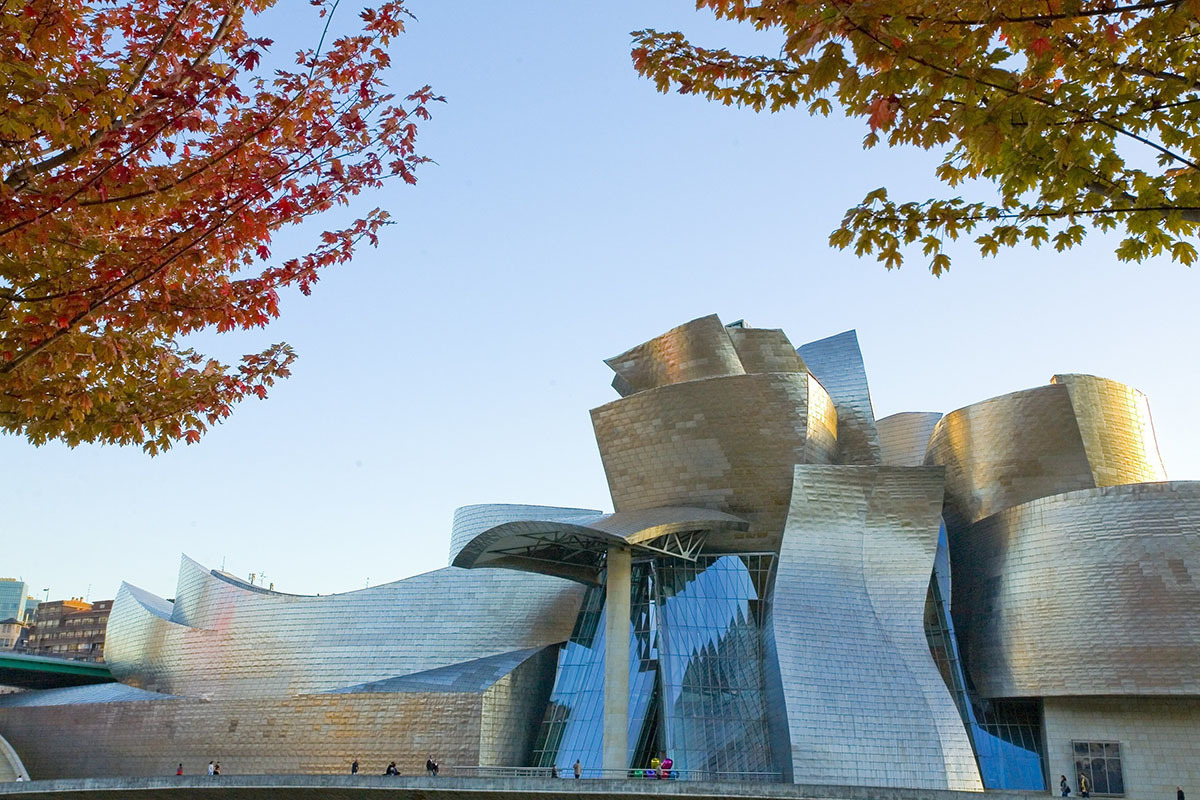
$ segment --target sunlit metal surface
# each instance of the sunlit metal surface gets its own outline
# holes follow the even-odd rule
[[[174,610],[164,618],[171,604],[151,605],[146,593],[126,585],[119,591],[110,619],[106,657],[115,678],[136,687],[173,694],[216,697],[287,695],[317,692],[434,669],[505,652],[541,647],[567,639],[580,602],[580,587],[559,579],[504,570],[467,571],[448,568],[360,591],[320,597],[286,595],[238,586],[184,557]],[[453,613],[456,602],[472,613]]]
[[[629,547],[641,558],[657,555],[669,555],[693,562],[709,536],[747,531],[748,523],[734,515],[708,509],[667,506],[612,514],[586,513],[570,516],[556,512],[546,518],[539,517],[538,507],[530,507],[526,518],[507,521],[481,531],[463,546],[453,562],[454,566],[469,568],[484,566],[502,567],[554,575],[587,583],[598,582],[605,567],[605,555],[611,546]],[[504,507],[505,514],[515,507]]]
[[[876,421],[876,425],[879,437],[882,464],[892,466],[922,466],[925,462],[925,457],[930,438],[937,423],[944,416],[939,412],[901,412]]]
[[[951,531],[1023,502],[1095,485],[1068,391],[1063,385],[1050,385],[1004,395],[951,412],[935,425],[925,463],[946,467],[946,521]]]
[[[1062,374],[1053,376],[1051,383],[1067,387],[1096,485],[1107,486],[1167,480],[1167,474],[1159,453],[1147,398],[1142,392],[1119,382],[1090,375]]]
[[[725,328],[715,314],[686,323],[605,361],[618,376],[613,385],[623,396],[675,383],[710,377],[744,374],[745,370]]]
[[[937,425],[929,443],[926,463],[947,467],[947,521],[952,531],[1010,507],[1042,497],[1080,489],[1166,479],[1166,471],[1160,460],[1146,397],[1136,390],[1114,381],[1086,375],[1056,375],[1052,384],[997,397],[949,413]]]
[[[790,494],[792,466],[797,463],[828,463],[836,448],[836,416],[827,392],[810,376],[803,373],[769,373],[702,379],[641,392],[592,410],[592,419],[615,510],[630,511],[672,505],[705,507],[731,513],[751,523],[748,531],[709,539],[713,549],[770,549],[777,546]]]
[[[852,330],[800,346],[798,351],[810,371],[828,392],[833,401],[837,415],[838,463],[861,465],[876,465],[881,463],[880,446],[866,374],[856,332]]]
[[[932,658],[923,627],[926,596],[938,543],[943,475],[941,469],[802,465],[795,467],[795,484],[781,551],[769,629],[778,661],[781,702],[770,704],[790,744],[785,770],[795,782],[974,790],[983,786],[959,712]]]
[[[1200,481],[1128,485],[1078,491],[1040,499],[1000,512],[951,537],[954,583],[953,609],[966,662],[979,692],[988,697],[1022,697],[1165,694],[1200,695],[1200,638],[1196,629],[1200,604]]]

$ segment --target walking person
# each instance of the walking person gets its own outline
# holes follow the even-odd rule
[[[1068,783],[1064,775],[1060,775],[1060,784],[1059,786],[1061,794],[1061,797],[1065,798],[1069,796],[1070,792],[1070,788]]]
[[[178,768],[177,766],[176,776],[182,776],[183,774],[183,767],[182,763],[179,763]]]
[[[1185,795],[1183,790],[1181,786],[1177,786],[1177,800],[1185,800]]]
[[[1090,782],[1087,776],[1081,773],[1079,774],[1079,793],[1081,798],[1090,798]]]
[[[210,760],[207,769],[207,774],[212,777],[215,773],[215,766],[214,762]]]
[[[435,764],[433,760],[431,755],[429,755],[425,766],[426,772],[427,777],[432,777],[435,773]]]
[[[351,764],[350,773],[352,775],[356,775],[359,770],[359,763],[356,758]]]
[[[213,771],[214,776],[218,776],[221,774],[220,770],[220,766],[219,762],[217,762],[214,767],[214,773]]]
[[[581,761],[577,758],[573,765],[573,771],[575,780],[581,778],[582,768]]]

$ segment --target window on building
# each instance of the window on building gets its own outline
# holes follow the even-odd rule
[[[1078,782],[1081,776],[1086,776],[1091,786],[1090,793],[1100,795],[1124,795],[1125,791],[1119,742],[1108,742],[1072,741],[1076,778]]]

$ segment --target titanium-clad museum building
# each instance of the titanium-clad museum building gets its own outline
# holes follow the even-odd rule
[[[182,760],[193,770],[214,757],[233,773],[343,772],[356,757],[369,772],[391,761],[417,772],[429,753],[451,766],[555,766],[565,776],[578,758],[588,775],[618,775],[669,755],[680,779],[781,780],[800,783],[972,790],[1057,788],[1058,775],[1087,776],[1095,794],[1153,796],[1200,783],[1200,483],[1166,481],[1144,395],[1103,377],[1072,375],[948,413],[902,413],[876,421],[856,336],[852,331],[794,349],[782,331],[727,324],[712,316],[694,320],[609,360],[619,398],[590,412],[615,511],[487,504],[457,510],[447,568],[375,588],[320,598],[267,591],[184,558],[173,601],[122,585],[109,620],[106,657],[119,683],[0,696],[0,730],[35,778],[164,774]]]

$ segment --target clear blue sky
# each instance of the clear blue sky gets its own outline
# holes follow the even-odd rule
[[[682,29],[711,44],[773,45],[693,11],[689,0],[576,3],[516,0],[500,3],[412,0],[419,22],[396,44],[393,83],[401,92],[429,83],[449,100],[422,129],[420,147],[440,163],[423,168],[417,187],[392,186],[370,201],[389,208],[397,220],[378,250],[364,250],[353,265],[327,273],[311,297],[287,296],[282,318],[268,330],[205,342],[228,357],[285,339],[301,353],[293,375],[264,402],[249,401],[199,443],[150,460],[137,449],[33,447],[16,437],[0,437],[4,498],[4,575],[20,576],[54,596],[112,597],[122,579],[171,597],[180,553],[242,575],[261,571],[283,591],[328,594],[392,580],[444,566],[453,508],[474,502],[522,502],[608,508],[608,494],[587,410],[615,398],[603,359],[687,320],[710,313],[785,330],[795,344],[857,328],[878,416],[909,410],[947,411],[996,395],[1045,383],[1056,372],[1090,372],[1132,384],[1147,392],[1170,477],[1200,479],[1200,436],[1192,413],[1200,383],[1193,365],[1200,337],[1196,272],[1164,261],[1135,266],[1116,263],[1110,242],[1097,237],[1069,255],[1016,248],[987,261],[960,247],[951,274],[935,280],[917,258],[897,273],[826,247],[844,209],[881,184],[898,197],[924,199],[939,191],[929,175],[938,155],[908,150],[861,151],[862,122],[792,113],[760,115],[657,92],[630,67],[628,31],[644,27]],[[320,34],[310,18],[276,13],[268,27],[288,51]]]

